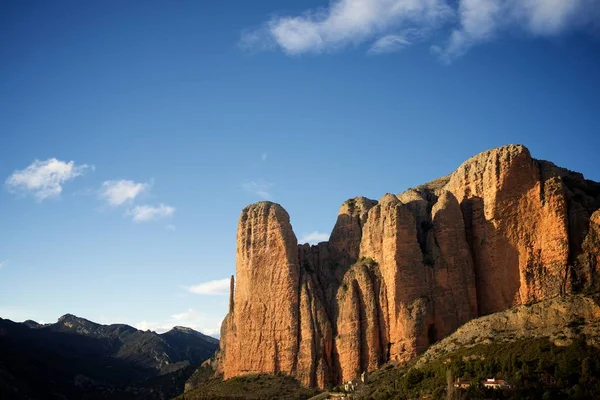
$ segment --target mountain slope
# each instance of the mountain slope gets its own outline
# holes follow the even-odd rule
[[[111,397],[136,398],[166,398],[182,392],[184,383],[198,365],[218,348],[218,341],[187,328],[178,328],[162,335],[148,331],[140,331],[130,326],[121,324],[102,325],[68,314],[59,319],[58,323],[41,326],[30,321],[21,324],[0,318],[0,394],[10,393],[10,398],[48,398],[64,396],[70,398],[85,395],[92,398],[103,398],[109,393]]]
[[[577,295],[567,296],[554,298],[530,305],[521,306],[472,320],[459,328],[456,332],[430,347],[417,361],[415,366],[419,367],[459,349],[494,342],[511,342],[516,340],[546,338],[556,346],[568,346],[575,340],[584,339],[588,345],[600,348],[600,293],[591,296]]]

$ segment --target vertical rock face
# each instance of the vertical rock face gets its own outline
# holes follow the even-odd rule
[[[417,238],[417,223],[411,210],[393,195],[387,193],[369,213],[361,246],[361,256],[371,258],[378,263],[386,289],[387,305],[386,326],[388,327],[389,359],[394,360],[405,361],[416,355],[418,351],[423,350],[427,347],[427,337],[425,327],[430,313],[426,277],[426,270],[423,264],[423,254]]]
[[[528,150],[523,146],[511,145],[483,153],[465,162],[452,176],[446,188],[462,203],[471,246],[473,252],[481,312],[485,314],[503,310],[510,307],[555,296],[568,290],[567,269],[569,253],[568,215],[566,194],[559,173],[543,171],[537,161],[531,158]],[[547,177],[543,172],[550,172]]]
[[[361,374],[361,372],[376,369],[385,359],[383,344],[387,342],[384,317],[385,305],[385,290],[378,266],[372,259],[362,259],[348,271],[338,291],[336,298],[336,318],[337,326],[335,344],[336,353],[342,381],[352,380]]]
[[[378,202],[361,197],[348,200],[342,205],[329,241],[313,246],[306,244],[298,245],[287,214],[279,205],[263,201],[243,209],[238,228],[236,286],[232,276],[229,312],[222,325],[221,350],[216,359],[217,369],[225,378],[253,372],[284,373],[294,376],[307,385],[323,387],[354,379],[364,371],[374,370],[386,362],[409,360],[471,319],[518,305],[550,298],[566,293],[600,291],[600,184],[585,180],[582,175],[533,158],[524,146],[510,145],[482,153],[466,161],[452,174],[397,195],[386,194]]]
[[[466,240],[466,233],[459,203],[452,193],[444,190],[432,209],[433,240],[429,240],[428,244],[432,247],[433,266],[430,270],[433,277],[434,286],[432,292],[434,315],[434,324],[429,333],[429,343],[437,341],[453,332],[461,325],[478,316],[476,281],[473,263],[469,247]]]
[[[375,206],[378,202],[362,197],[352,198],[343,203],[339,211],[337,220],[330,237],[329,244],[334,254],[335,259],[339,264],[348,266],[352,264],[358,259],[360,248],[363,228],[367,219],[369,210]]]
[[[260,202],[244,209],[240,218],[237,237],[236,282],[233,311],[228,314],[222,340],[224,347],[223,373],[225,378],[247,373],[261,372],[295,374],[298,355],[300,287],[300,272],[298,262],[297,241],[289,222],[289,216],[281,206],[267,202]]]
[[[299,353],[296,377],[303,383],[309,386],[325,387],[333,378],[332,352],[333,346],[333,340],[331,324],[323,304],[320,288],[311,275],[304,270],[302,274],[299,320],[300,318]]]

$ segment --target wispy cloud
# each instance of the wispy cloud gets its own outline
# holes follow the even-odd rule
[[[320,53],[338,50],[348,46],[353,46],[373,39],[377,40],[388,35],[394,30],[410,28],[417,29],[424,27],[436,26],[453,15],[453,11],[444,0],[333,0],[327,8],[306,11],[300,16],[273,17],[262,27],[256,30],[243,33],[241,41],[247,45],[252,44],[269,48],[265,44],[274,43],[286,53],[292,55],[307,53]]]
[[[593,0],[506,0],[502,1],[494,0],[461,0],[458,9],[460,26],[453,30],[445,46],[433,46],[433,51],[438,54],[441,60],[448,63],[463,55],[473,46],[490,41],[509,31],[513,31],[539,37],[552,37],[570,31],[588,27],[592,25],[598,26],[600,15],[600,2]]]
[[[268,156],[268,153],[264,152],[266,153],[262,153],[261,155],[261,159],[262,161],[266,161]]]
[[[109,205],[114,207],[119,206],[127,202],[131,202],[137,197],[145,191],[147,191],[151,185],[151,183],[137,183],[132,180],[111,180],[103,182],[100,191],[100,195]]]
[[[425,27],[418,28],[410,28],[397,32],[383,36],[376,40],[371,46],[368,51],[369,54],[376,55],[385,54],[399,51],[407,47],[425,40],[431,35],[431,30]]]
[[[86,164],[76,165],[74,161],[65,162],[53,158],[43,161],[35,160],[32,164],[22,170],[18,170],[8,177],[5,182],[8,190],[12,193],[32,194],[39,202],[47,198],[59,196],[63,189],[63,185],[67,182],[77,177],[82,175],[89,169],[95,168]]]
[[[0,261],[0,269],[4,268],[8,263],[8,261],[6,260],[4,261]]]
[[[371,0],[332,0],[328,6],[307,10],[300,15],[272,17],[257,29],[243,32],[240,41],[240,46],[245,49],[258,50],[280,49],[290,55],[326,53],[370,42],[368,54],[381,54],[402,49],[416,42],[400,32],[410,30],[422,37],[431,37],[430,33],[443,28],[449,28],[450,36],[443,44],[431,46],[432,52],[438,55],[441,61],[448,63],[464,54],[473,46],[493,40],[503,34],[509,33],[513,36],[523,35],[543,37],[556,36],[569,31],[591,28],[597,30],[600,25],[600,2],[595,0]]]
[[[412,43],[402,35],[391,34],[382,37],[376,40],[370,48],[368,53],[375,54],[381,54],[395,52],[411,45]]]
[[[272,50],[277,48],[277,44],[274,39],[267,24],[266,24],[258,29],[244,30],[241,35],[240,39],[238,43],[239,48],[247,52],[255,53]]]
[[[208,295],[225,295],[229,294],[230,286],[230,278],[225,278],[223,279],[210,281],[187,287],[185,287],[190,293]]]
[[[162,321],[154,322],[142,321],[135,324],[135,328],[142,330],[149,330],[161,333],[168,331],[176,326],[182,326],[190,328],[208,335],[215,336],[217,337],[220,332],[219,325],[219,321],[213,317],[210,317],[204,313],[191,308],[190,308],[182,312],[174,314]]]
[[[134,207],[126,212],[126,216],[127,215],[131,216],[134,222],[146,222],[163,218],[169,217],[175,212],[175,208],[161,203],[157,206],[143,205],[139,205]]]
[[[319,242],[323,242],[328,240],[330,235],[326,233],[324,233],[317,231],[313,231],[312,233],[306,234],[301,237],[298,241],[301,244],[307,243],[312,244],[318,244]]]
[[[247,192],[258,196],[263,199],[268,200],[272,199],[272,196],[270,190],[273,185],[272,183],[260,180],[256,181],[249,181],[245,182],[241,185],[243,189]]]
[[[175,232],[177,230],[175,225],[171,224],[167,224],[169,225],[166,225],[166,229],[172,232]]]

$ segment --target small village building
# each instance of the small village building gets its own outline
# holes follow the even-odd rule
[[[496,389],[510,389],[510,385],[505,381],[501,379],[497,380],[494,378],[489,378],[485,380],[487,381],[482,382],[482,383],[485,388]]]
[[[344,388],[345,392],[350,393],[355,391],[355,385],[353,381],[348,381],[350,382],[345,383]]]
[[[368,375],[367,371],[364,371],[361,375],[361,382],[364,384],[368,384]]]
[[[465,380],[457,379],[454,383],[454,387],[461,389],[467,389],[471,386],[472,382],[467,380]]]

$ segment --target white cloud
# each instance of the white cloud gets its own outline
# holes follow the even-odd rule
[[[313,232],[308,234],[303,235],[298,241],[301,244],[307,243],[312,244],[318,244],[319,242],[323,242],[328,240],[330,235],[329,234],[316,231]]]
[[[160,322],[149,322],[144,320],[135,324],[134,326],[136,329],[145,331],[147,330],[154,331],[160,333],[166,332],[172,328],[172,326],[166,325],[164,323]]]
[[[148,183],[139,183],[129,180],[111,180],[103,182],[100,192],[100,196],[111,206],[118,206],[131,201],[148,189],[151,185]]]
[[[504,34],[544,37],[556,36],[571,31],[590,28],[596,30],[600,27],[600,1],[595,0],[370,0],[332,0],[328,6],[306,11],[300,15],[272,17],[257,30],[242,32],[240,46],[245,49],[260,50],[279,48],[289,55],[325,53],[370,42],[368,54],[380,54],[399,50],[416,42],[401,32],[409,30],[424,38],[442,27],[450,28],[450,35],[444,45],[430,46],[441,60],[448,63],[464,54],[473,46],[490,41]]]
[[[266,153],[262,153],[261,155],[261,159],[262,161],[266,161],[268,156],[268,153],[264,152]]]
[[[150,330],[159,333],[163,333],[170,330],[176,326],[180,326],[187,327],[211,336],[218,336],[220,332],[220,318],[210,317],[204,313],[191,308],[183,312],[171,315],[171,316],[163,321],[155,322],[142,321],[135,324],[135,328],[141,330]]]
[[[151,330],[150,327],[151,324],[147,321],[143,320],[145,321],[141,321],[135,324],[134,326],[136,329],[144,331]]]
[[[369,50],[369,53],[374,54],[381,54],[395,52],[404,48],[412,44],[411,42],[407,40],[404,36],[391,34],[382,37],[375,41]]]
[[[207,318],[206,314],[190,308],[183,312],[171,315],[171,316],[163,321],[155,322],[142,321],[134,325],[136,328],[142,330],[148,330],[155,331],[160,333],[165,332],[171,329],[175,326],[183,326],[201,331],[203,325],[205,325]]]
[[[259,29],[253,30],[246,30],[242,32],[240,40],[238,43],[238,45],[242,50],[250,52],[258,52],[271,50],[275,49],[277,45],[269,30],[269,28],[266,24]]]
[[[146,222],[167,217],[171,216],[175,212],[175,208],[161,203],[157,206],[141,205],[136,206],[130,210],[126,211],[126,215],[131,215],[134,222]]]
[[[224,278],[226,279],[215,280],[206,282],[185,288],[190,292],[195,294],[212,295],[225,295],[229,294],[230,288],[230,278]]]
[[[6,261],[0,261],[0,269],[4,268],[8,263],[8,261],[4,260]]]
[[[55,197],[60,195],[63,189],[63,184],[75,178],[84,174],[86,170],[95,168],[86,164],[80,165],[76,165],[74,161],[65,162],[52,158],[44,161],[35,160],[32,164],[22,170],[18,170],[8,177],[5,183],[9,191],[13,193],[18,193],[31,194],[40,201],[50,197]]]
[[[272,183],[267,182],[260,180],[256,181],[248,181],[242,184],[242,188],[246,191],[253,194],[258,196],[263,199],[268,200],[272,199],[271,195],[270,190],[273,185]]]
[[[448,41],[444,47],[434,46],[433,50],[439,55],[441,60],[448,63],[463,55],[473,46],[490,41],[507,32],[514,31],[537,37],[550,37],[596,24],[600,15],[600,3],[596,0],[460,0],[458,10],[460,26],[453,30]]]
[[[327,8],[306,11],[303,15],[292,17],[273,17],[265,26],[255,31],[243,33],[241,41],[247,45],[251,44],[260,45],[273,42],[288,54],[293,55],[305,53],[320,53],[339,49],[347,46],[354,45],[370,40],[384,37],[394,30],[408,28],[419,29],[423,27],[429,28],[437,25],[452,16],[453,12],[444,0],[333,0]]]
[[[376,40],[371,46],[368,51],[369,54],[379,55],[399,51],[409,46],[423,41],[431,35],[431,29],[424,27],[418,29],[414,28],[410,28],[397,32],[383,36]]]

